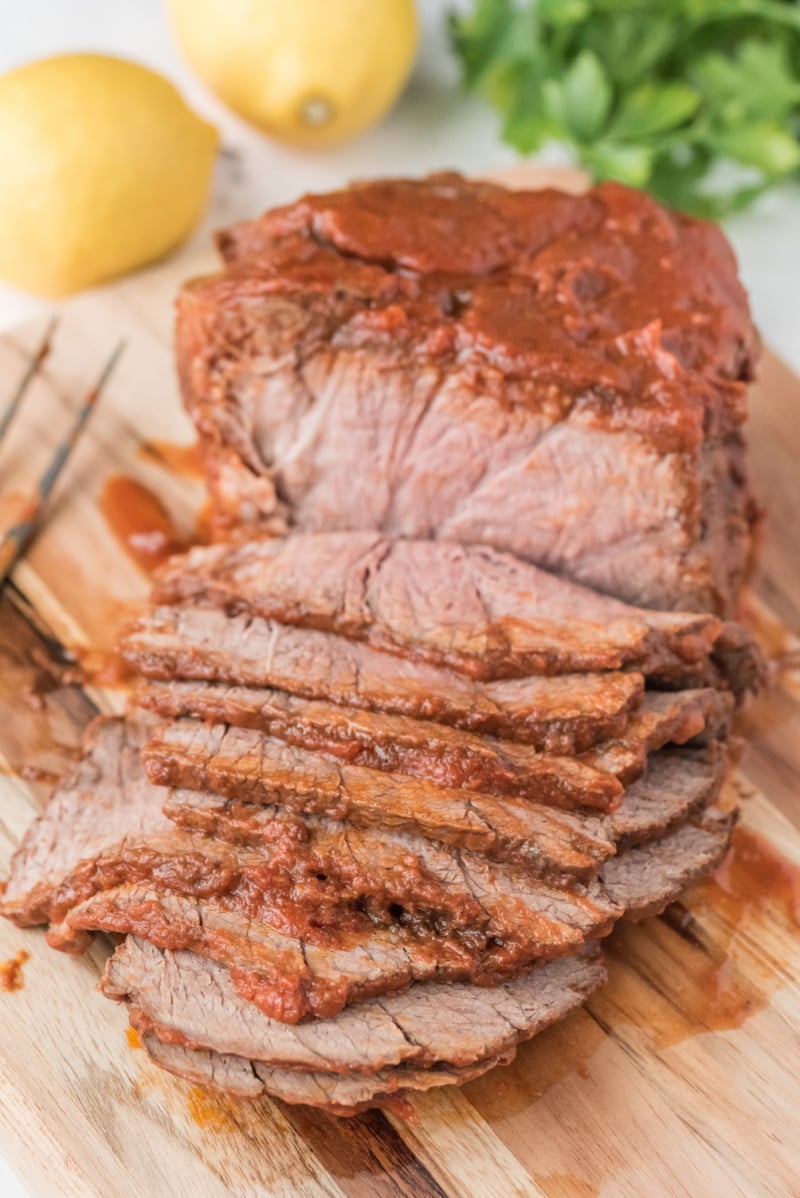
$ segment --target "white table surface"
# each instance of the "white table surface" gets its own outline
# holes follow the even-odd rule
[[[355,178],[388,174],[418,174],[449,167],[477,173],[514,163],[517,155],[499,142],[495,117],[483,104],[458,93],[456,68],[450,57],[443,32],[443,13],[455,5],[447,0],[417,0],[424,27],[422,44],[412,81],[396,109],[382,125],[349,145],[313,155],[292,151],[260,137],[227,113],[191,76],[174,48],[159,0],[13,0],[0,0],[0,73],[25,62],[59,52],[85,50],[111,52],[138,60],[173,78],[195,108],[219,126],[227,153],[220,160],[209,210],[193,241],[207,238],[210,229],[286,201],[305,191],[330,189]],[[796,289],[800,273],[800,187],[789,186],[762,199],[755,209],[727,224],[764,338],[788,361],[800,371],[800,305]],[[40,302],[0,285],[0,329],[41,312]],[[28,1192],[0,1158],[0,1198],[24,1198]]]

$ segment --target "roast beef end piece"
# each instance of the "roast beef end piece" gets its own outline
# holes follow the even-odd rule
[[[445,194],[432,180],[417,180],[388,196],[383,180],[332,196],[307,197],[223,238],[230,262],[222,272],[185,286],[178,305],[177,356],[184,401],[206,447],[210,485],[219,514],[233,523],[261,521],[268,531],[376,530],[380,535],[491,545],[605,594],[657,609],[731,612],[747,558],[754,512],[742,453],[746,386],[758,356],[758,342],[732,254],[719,229],[666,211],[642,193],[606,183],[578,198],[547,192],[476,191],[467,181],[450,180]],[[438,216],[430,224],[417,219],[434,202]]]

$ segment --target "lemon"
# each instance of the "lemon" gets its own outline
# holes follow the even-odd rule
[[[84,54],[60,56],[30,64],[0,78],[0,279],[49,298],[62,296],[131,270],[166,253],[189,233],[205,206],[217,143],[217,131],[190,111],[170,82],[143,67],[113,57]]]
[[[211,90],[236,113],[273,136],[300,146],[322,146],[345,139],[375,123],[393,103],[410,73],[419,36],[413,0],[167,0],[173,25],[186,59]]]

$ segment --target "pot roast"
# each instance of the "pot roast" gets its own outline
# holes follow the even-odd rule
[[[52,947],[81,953],[97,931],[119,936],[100,988],[123,1005],[150,1058],[172,1073],[245,1099],[269,1095],[347,1115],[437,1086],[468,1081],[513,1058],[518,1045],[582,1005],[605,980],[602,943],[618,921],[656,915],[725,857],[739,805],[730,772],[733,715],[765,673],[751,635],[732,619],[748,559],[754,511],[744,458],[745,393],[759,350],[731,253],[721,232],[613,183],[577,196],[506,189],[448,174],[417,181],[381,181],[304,199],[219,235],[223,269],[180,292],[175,346],[184,399],[198,430],[214,512],[215,540],[173,558],[156,576],[150,606],[125,632],[119,649],[140,676],[128,716],[95,720],[74,769],[62,778],[14,857],[0,912],[20,925],[44,924]]]

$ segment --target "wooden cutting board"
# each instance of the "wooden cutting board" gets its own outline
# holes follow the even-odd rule
[[[750,437],[758,493],[770,512],[747,615],[777,661],[773,688],[745,717],[750,745],[741,765],[746,814],[735,852],[717,881],[705,883],[659,918],[617,931],[609,946],[611,983],[584,1010],[521,1049],[515,1062],[470,1085],[413,1098],[416,1124],[377,1112],[346,1121],[269,1101],[234,1105],[157,1071],[127,1034],[124,1011],[94,992],[108,947],[99,941],[86,957],[74,959],[47,950],[41,930],[23,932],[0,920],[0,962],[25,949],[24,988],[0,994],[0,1146],[35,1195],[45,1198],[204,1198],[273,1196],[506,1198],[517,1195],[557,1198],[759,1198],[800,1196],[800,802],[800,646],[788,629],[800,626],[800,379],[769,357],[753,397]],[[118,337],[129,339],[126,354],[57,495],[46,526],[0,601],[0,872],[46,795],[45,773],[28,782],[18,772],[23,765],[57,773],[75,751],[82,727],[95,711],[119,708],[120,693],[75,683],[64,669],[63,646],[107,649],[124,619],[145,600],[148,580],[115,540],[98,504],[105,480],[117,474],[138,478],[161,498],[181,531],[189,535],[202,497],[200,486],[142,447],[146,443],[191,441],[170,365],[171,299],[180,278],[213,263],[207,260],[168,265],[67,305],[47,366],[0,456],[0,527],[60,437],[68,414]],[[41,324],[0,338],[0,394],[11,388],[42,331]]]

